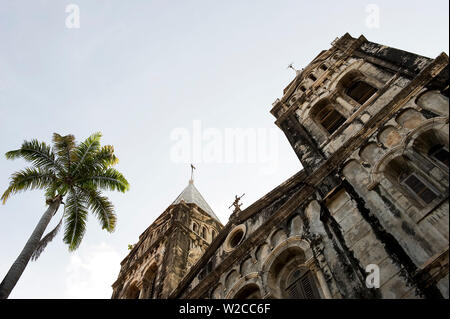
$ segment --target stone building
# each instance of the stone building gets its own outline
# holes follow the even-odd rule
[[[121,263],[121,268],[118,279],[113,285],[113,298],[120,298],[133,299],[168,298],[169,294],[174,290],[190,268],[204,253],[206,249],[223,227],[216,215],[194,185],[192,178],[188,185],[169,207],[140,235],[138,243],[133,246],[129,254]]]
[[[295,79],[285,88],[283,97],[276,100],[271,111],[276,119],[276,125],[283,131],[303,166],[302,170],[242,211],[237,210],[223,227],[192,185],[142,234],[138,243],[123,262],[119,278],[113,286],[113,298],[151,297],[156,298],[431,298],[449,298],[448,252],[449,244],[449,147],[448,56],[444,53],[433,59],[370,42],[362,36],[354,38],[346,34],[333,42],[331,48],[323,51],[307,66],[296,74]],[[379,269],[379,288],[370,288],[378,283],[367,278],[375,278]],[[208,235],[203,236],[202,226]]]

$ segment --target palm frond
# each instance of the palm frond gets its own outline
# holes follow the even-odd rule
[[[56,178],[46,189],[45,193],[45,197],[46,199],[50,199],[54,198],[57,194],[57,193],[61,194],[65,194],[59,190],[61,190],[62,183],[60,179]]]
[[[41,239],[38,245],[32,255],[31,258],[32,261],[36,261],[44,250],[48,244],[50,242],[51,242],[58,233],[61,227],[62,222],[64,215],[64,213],[56,227],[45,236]]]
[[[31,167],[32,168],[26,168],[13,174],[12,174],[9,186],[3,194],[1,198],[4,204],[10,196],[21,191],[37,189],[43,189],[48,187],[55,182],[56,178],[55,174],[52,172],[44,169]]]
[[[94,158],[94,162],[97,166],[100,165],[100,168],[106,169],[112,166],[117,164],[119,161],[117,157],[115,156],[114,151],[114,147],[110,145],[105,145],[95,154]]]
[[[68,171],[73,160],[73,150],[76,146],[75,137],[72,135],[61,136],[60,134],[54,132],[53,137],[53,145],[57,155],[58,155],[57,162],[62,166],[66,167]]]
[[[7,152],[5,155],[7,159],[13,159],[22,158],[27,161],[32,163],[35,167],[39,167],[44,169],[53,170],[58,166],[55,159],[55,155],[50,147],[44,142],[40,142],[34,139],[30,141],[24,141],[20,149],[15,150]]]
[[[64,242],[69,245],[69,250],[73,251],[77,249],[81,242],[86,230],[86,224],[88,212],[86,205],[87,197],[80,192],[72,189],[69,193],[66,200],[65,209],[65,225]]]
[[[116,216],[114,212],[114,208],[113,204],[109,201],[107,197],[102,195],[100,191],[92,189],[83,189],[83,190],[89,198],[89,202],[88,207],[96,216],[102,225],[102,229],[106,229],[109,233],[110,232],[114,231],[116,223]]]
[[[97,170],[90,176],[84,179],[80,183],[81,185],[86,186],[92,188],[97,188],[114,191],[116,190],[122,192],[129,190],[129,183],[122,174],[118,171],[112,168],[109,168],[105,170]]]
[[[98,132],[93,134],[84,141],[74,148],[74,163],[75,167],[72,174],[74,174],[81,168],[85,165],[91,163],[93,158],[100,148],[100,142],[101,134],[102,133]]]

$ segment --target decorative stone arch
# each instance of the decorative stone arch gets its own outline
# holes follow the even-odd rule
[[[302,234],[303,228],[303,221],[299,213],[294,215],[289,218],[288,223],[288,228],[289,232],[288,237],[289,237]]]
[[[243,260],[240,264],[239,268],[239,272],[240,276],[244,276],[252,272],[250,271],[253,267],[254,264],[253,259],[251,256],[249,256]]]
[[[263,292],[266,294],[271,293],[269,286],[275,284],[271,278],[271,270],[273,271],[274,262],[279,261],[279,257],[285,252],[289,250],[293,251],[297,251],[302,258],[302,262],[310,261],[313,257],[313,253],[311,248],[309,244],[299,236],[294,236],[287,239],[276,247],[271,252],[264,261],[260,261],[262,264],[261,269],[263,286],[267,289]]]
[[[445,96],[438,90],[425,90],[419,94],[415,100],[415,104],[421,108],[430,111],[439,116],[449,116],[449,99]]]
[[[395,120],[399,125],[405,129],[407,129],[411,130],[416,128],[422,125],[426,120],[426,118],[417,110],[413,108],[404,108],[406,109],[402,109],[400,113],[396,116]]]
[[[255,251],[255,258],[256,258],[258,262],[262,263],[264,257],[270,255],[270,254],[272,250],[270,246],[267,242],[263,242],[265,243],[260,244]],[[266,255],[264,254],[267,253]]]
[[[134,280],[129,282],[124,285],[123,292],[121,298],[122,299],[139,299],[140,294],[139,283],[137,280]]]
[[[339,103],[334,102],[328,96],[319,100],[313,104],[307,113],[307,118],[311,119],[315,126],[321,131],[322,131],[324,136],[328,136],[333,134],[348,118],[351,114]]]
[[[232,268],[229,272],[228,271],[224,277],[224,286],[227,291],[228,291],[234,286],[234,282],[240,277],[238,269]]]
[[[212,290],[210,296],[211,299],[223,299],[223,292],[224,288],[222,283],[218,283]]]
[[[199,227],[198,222],[197,224],[194,220],[194,222],[192,222],[192,230],[196,233],[198,233]]]
[[[276,228],[270,235],[270,245],[271,247],[275,247],[280,243],[287,239],[288,238],[288,234],[286,234],[286,232],[284,228]]]
[[[389,148],[394,147],[400,144],[402,139],[402,138],[396,127],[395,127],[391,125],[387,125],[381,129],[377,135],[377,139],[378,143],[383,144],[385,148]]]
[[[378,184],[383,176],[383,172],[385,169],[387,164],[393,159],[398,156],[403,156],[408,153],[408,150],[412,149],[415,142],[417,138],[421,134],[426,131],[434,128],[443,129],[447,125],[448,128],[448,118],[431,118],[431,119],[423,121],[421,125],[413,129],[405,136],[402,139],[397,145],[383,155],[379,160],[372,168],[369,174],[369,189],[373,189],[374,186]],[[447,138],[447,146],[448,144],[448,136]]]
[[[358,153],[359,157],[365,162],[371,164],[369,165],[373,165],[377,163],[379,159],[382,155],[383,150],[381,149],[377,143],[373,142],[370,142],[361,147]]]
[[[232,287],[228,292],[225,299],[261,299],[263,296],[263,291],[260,278],[258,272],[253,272],[244,277],[240,278]]]
[[[441,140],[442,143],[449,144],[448,125],[448,118],[444,117],[435,117],[437,118],[432,118],[425,121],[421,125],[417,127],[413,130],[405,137],[404,142],[406,148],[414,148],[414,145],[423,133],[432,130],[439,132],[436,137]]]
[[[329,86],[329,90],[333,92],[333,91],[337,91],[338,86],[342,79],[354,72],[358,74],[362,74],[360,70],[358,69],[366,62],[362,59],[359,59],[351,64],[344,70],[339,73],[339,76],[332,80]]]
[[[143,267],[142,276],[142,287],[140,297],[142,299],[150,299],[152,298],[154,293],[154,289],[158,273],[158,267],[156,262],[154,258],[152,258],[152,260],[148,262],[146,267]]]

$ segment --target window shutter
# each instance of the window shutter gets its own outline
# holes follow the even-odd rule
[[[424,184],[416,175],[412,174],[411,174],[404,179],[404,184],[405,184],[427,204],[431,203],[433,200],[437,198],[437,195]]]
[[[300,293],[299,289],[297,282],[287,289],[287,294],[288,292],[289,299],[302,299]]]
[[[303,277],[300,280],[303,292],[304,298],[305,299],[315,299],[319,298],[318,293],[317,291],[314,283],[311,274],[308,274]]]

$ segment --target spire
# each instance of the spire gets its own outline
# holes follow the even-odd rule
[[[211,208],[197,189],[194,185],[193,175],[195,168],[191,163],[191,178],[188,185],[175,200],[172,204],[173,205],[181,203],[182,201],[186,203],[191,203],[195,204],[205,212],[213,218],[220,222],[219,218],[216,216]]]

